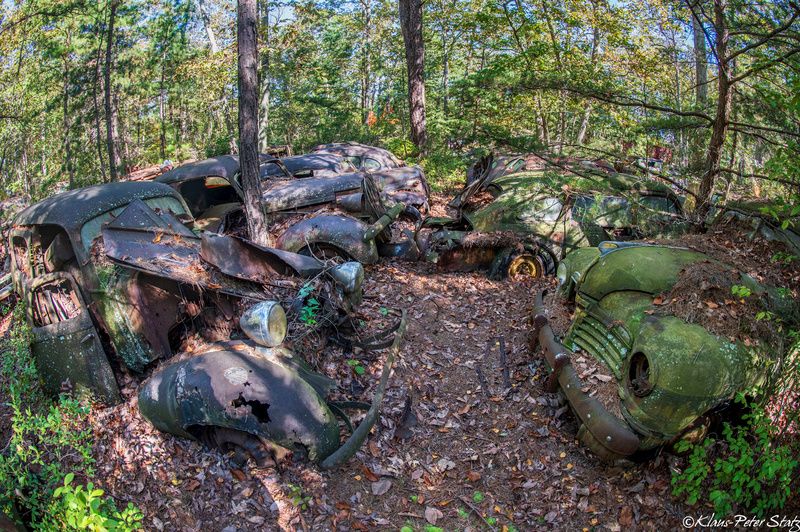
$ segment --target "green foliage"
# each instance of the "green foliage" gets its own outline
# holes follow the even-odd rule
[[[314,286],[309,283],[305,283],[298,292],[298,297],[304,300],[299,316],[300,321],[305,324],[311,326],[316,325],[317,321],[316,318],[321,307],[319,300],[313,297],[308,297],[314,292]]]
[[[417,162],[424,170],[431,188],[435,192],[451,192],[459,189],[464,186],[466,178],[466,170],[469,163],[463,156],[456,155],[451,152],[434,152]]]
[[[12,433],[5,452],[0,455],[0,511],[24,520],[28,527],[35,530],[69,529],[116,530],[131,530],[137,528],[137,510],[130,506],[122,512],[116,512],[113,501],[102,497],[90,482],[86,488],[70,486],[77,473],[86,480],[94,474],[92,451],[92,435],[86,419],[88,408],[75,399],[62,395],[55,404],[42,390],[34,362],[29,349],[30,330],[25,323],[23,305],[16,306],[10,342],[0,343],[0,382],[8,396],[8,403],[12,412]],[[85,501],[87,506],[81,508],[78,501]]]
[[[291,483],[286,486],[289,488],[289,499],[292,505],[301,509],[301,510],[305,510],[308,508],[308,504],[311,500],[310,496],[304,494],[301,486],[296,485]]]
[[[100,489],[95,489],[93,483],[89,482],[86,486],[73,486],[74,474],[69,472],[65,477],[63,486],[57,487],[53,494],[53,501],[49,510],[54,519],[62,530],[80,530],[121,532],[141,529],[142,514],[131,502],[121,511],[117,510],[113,500],[103,497],[104,491]]]
[[[479,491],[475,491],[472,498],[474,503],[481,503],[484,499],[485,497],[483,493]]]
[[[783,508],[790,494],[791,483],[799,464],[791,447],[787,444],[780,444],[775,441],[777,430],[760,405],[753,403],[747,404],[743,396],[738,396],[738,400],[751,409],[743,418],[744,424],[738,427],[726,422],[723,429],[723,441],[717,442],[709,438],[696,445],[683,441],[675,446],[679,452],[689,451],[688,464],[682,471],[673,471],[673,495],[684,497],[690,506],[707,499],[712,504],[717,515],[728,516],[735,510],[744,510],[760,517]]]
[[[749,297],[752,293],[751,289],[743,285],[731,285],[731,292],[735,297],[743,299]]]
[[[350,366],[357,375],[363,375],[366,370],[360,361],[352,359],[346,361],[348,366]]]
[[[307,325],[311,326],[317,323],[316,317],[317,317],[320,307],[319,301],[315,298],[308,298],[301,309],[300,314],[300,320]]]

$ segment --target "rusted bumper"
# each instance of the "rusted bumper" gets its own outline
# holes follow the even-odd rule
[[[535,301],[531,342],[535,346],[537,341],[541,345],[544,356],[551,372],[547,384],[552,392],[559,385],[581,423],[578,436],[581,441],[603,460],[612,460],[632,455],[639,447],[639,438],[623,421],[613,415],[596,399],[581,390],[583,386],[570,360],[572,353],[556,340],[544,311],[543,301],[544,291],[537,294]]]

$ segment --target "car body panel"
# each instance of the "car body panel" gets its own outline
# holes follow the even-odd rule
[[[286,230],[279,238],[276,243],[277,248],[293,252],[299,252],[311,244],[319,245],[324,244],[344,252],[351,258],[365,264],[372,264],[378,261],[379,257],[376,244],[374,239],[364,239],[370,226],[360,221],[350,217],[335,215],[325,215],[305,219]]]
[[[707,262],[735,270],[701,253],[683,248],[616,242],[606,242],[595,253],[580,249],[567,256],[559,281],[562,295],[575,299],[575,316],[560,348],[564,356],[560,368],[547,361],[556,377],[574,352],[581,350],[612,372],[617,391],[620,417],[616,417],[612,425],[623,421],[639,438],[638,450],[651,449],[676,440],[698,423],[701,418],[733,398],[738,392],[747,392],[763,384],[771,369],[767,354],[726,337],[716,335],[699,324],[688,322],[663,310],[660,295],[670,291],[686,267]],[[604,444],[604,427],[585,427],[579,434],[582,440],[600,456],[613,459],[622,456]],[[771,305],[770,291],[745,274],[739,273],[740,282],[753,290],[754,297],[763,294]],[[577,398],[572,408],[583,408]],[[540,326],[535,332],[542,338]]]
[[[265,179],[276,177],[286,177],[284,169],[288,170],[291,176],[297,178],[317,178],[332,177],[342,174],[355,172],[356,168],[345,159],[335,154],[314,153],[287,157],[279,159],[284,167],[268,162],[262,162],[260,169],[260,178]]]
[[[342,142],[317,145],[310,150],[315,153],[323,153],[334,154],[348,159],[354,166],[360,170],[372,171],[382,168],[398,168],[406,165],[389,151],[382,148],[362,144],[354,142]]]
[[[29,311],[32,315],[32,336],[31,351],[46,389],[49,393],[56,394],[66,391],[63,387],[65,383],[81,397],[96,395],[105,402],[113,403],[119,400],[119,390],[113,373],[86,305],[72,276],[65,272],[54,272],[37,278],[31,285],[29,295]]]
[[[292,363],[291,354],[283,349],[273,349],[241,344],[232,349],[206,352],[162,368],[145,383],[139,393],[139,407],[143,416],[160,430],[184,437],[195,438],[192,427],[209,426],[235,429],[265,438],[289,449],[298,444],[308,448],[310,460],[318,461],[327,457],[339,447],[339,431],[336,419],[319,392],[302,374],[296,362]]]

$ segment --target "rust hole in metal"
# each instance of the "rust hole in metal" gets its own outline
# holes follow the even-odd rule
[[[257,400],[246,400],[240,392],[238,397],[230,403],[235,408],[239,408],[243,406],[249,406],[252,414],[257,418],[260,423],[268,423],[270,419],[268,412],[270,405]]]

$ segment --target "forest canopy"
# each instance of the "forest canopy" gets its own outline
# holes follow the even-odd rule
[[[732,0],[617,2],[597,0],[537,1],[431,0],[421,5],[424,51],[424,105],[429,158],[463,156],[480,147],[514,151],[580,152],[593,157],[668,155],[673,168],[709,197],[711,188],[724,191],[737,187],[757,195],[797,190],[800,41],[797,5],[784,1],[755,4]],[[199,0],[137,1],[34,0],[2,3],[0,18],[0,91],[0,174],[6,194],[46,195],[57,182],[72,187],[112,180],[135,169],[169,160],[175,162],[237,151],[236,2]],[[385,145],[402,157],[417,156],[407,97],[408,73],[397,3],[379,0],[338,3],[316,1],[258,2],[260,147],[287,143],[300,152],[322,141],[355,140]]]

